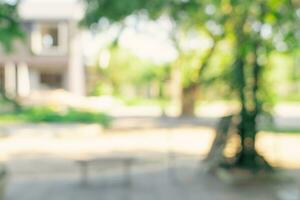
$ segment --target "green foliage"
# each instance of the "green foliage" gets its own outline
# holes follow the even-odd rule
[[[110,95],[114,93],[113,90],[113,89],[109,84],[104,82],[101,80],[98,81],[94,84],[96,85],[93,85],[91,92],[90,91],[89,95],[93,96]]]
[[[7,52],[12,51],[12,43],[14,39],[18,38],[22,38],[24,35],[20,25],[20,21],[19,17],[17,13],[17,4],[9,4],[2,0],[0,2],[0,45],[2,45]]]
[[[110,24],[118,23],[122,26],[126,25],[125,21],[128,16],[134,15],[138,21],[140,17],[144,19],[154,20],[160,18],[161,16],[166,17],[169,19],[172,25],[170,32],[170,38],[178,52],[179,56],[175,63],[171,64],[173,69],[177,68],[182,70],[184,79],[182,83],[183,96],[186,96],[187,91],[192,91],[198,88],[200,83],[204,81],[202,77],[207,69],[211,58],[214,54],[215,46],[217,46],[217,42],[223,38],[222,30],[211,20],[211,16],[206,14],[207,7],[209,7],[213,15],[219,20],[223,20],[224,16],[222,12],[218,12],[218,7],[213,5],[211,1],[207,1],[191,0],[187,1],[175,0],[132,0],[125,0],[121,2],[117,0],[86,0],[87,4],[87,9],[83,24],[89,27],[101,27],[102,23],[102,19],[107,19]],[[207,37],[213,41],[213,46],[205,52],[201,51],[197,51],[185,52],[184,48],[180,43],[188,38],[189,34],[194,32],[195,33],[205,33]],[[209,28],[207,24],[210,24]]]
[[[118,85],[125,84],[132,82],[136,83],[137,82],[138,82],[140,78],[139,74],[143,74],[142,73],[145,67],[146,68],[152,67],[150,62],[140,59],[128,51],[129,50],[119,48],[115,48],[110,51],[111,55],[111,59],[108,67],[102,70],[103,74],[103,76],[113,83],[114,86],[114,84]]]
[[[63,111],[58,111],[52,108],[48,107],[33,107],[29,108],[26,108],[19,112],[15,113],[5,114],[0,117],[0,121],[5,121],[3,122],[12,121],[18,121],[35,122],[39,122],[62,123],[72,123],[76,122],[81,123],[98,123],[106,127],[110,125],[112,118],[105,114],[100,112],[83,111],[73,108],[69,108]]]
[[[197,73],[199,64],[199,58],[200,56],[198,52],[192,51],[187,51],[189,52],[181,53],[178,58],[174,64],[180,66],[182,74],[182,84],[184,88],[188,88],[190,86],[191,82],[196,82],[198,81],[198,77]]]
[[[165,82],[168,78],[169,74],[169,67],[165,65],[159,65],[149,61],[150,60],[140,58],[131,53],[129,50],[118,47],[114,47],[110,49],[110,60],[108,66],[104,67],[98,66],[98,63],[94,67],[94,73],[97,73],[99,78],[92,93],[94,95],[110,95],[108,94],[120,95],[120,88],[129,85],[138,87],[142,87],[149,84],[154,81],[161,83]]]
[[[270,54],[270,61],[268,64],[267,69],[270,73],[269,79],[272,79],[274,87],[276,88],[276,101],[279,102],[285,101],[300,102],[300,97],[299,93],[300,91],[300,86],[299,82],[300,78],[300,69],[299,64],[300,62],[296,59],[300,57],[294,53],[274,52]]]
[[[8,103],[4,98],[0,97],[0,105],[1,107],[9,105],[9,101]]]
[[[195,0],[186,1],[174,0],[121,0],[86,0],[87,9],[85,17],[82,23],[85,25],[89,26],[93,24],[97,24],[101,18],[105,18],[112,22],[119,22],[123,20],[130,15],[135,14],[145,14],[152,19],[156,19],[164,14],[172,15],[174,19],[183,21],[186,17],[186,13],[197,13],[200,11],[198,9],[201,1]]]
[[[135,84],[143,84],[148,83],[152,81],[155,81],[161,83],[165,83],[165,81],[169,79],[170,69],[171,68],[167,65],[148,65],[148,66],[141,68],[140,74],[141,75],[137,77],[135,81]]]
[[[245,61],[245,68],[242,73],[245,73],[246,80],[245,85],[254,81],[250,76],[253,65],[253,50],[257,48],[257,58],[258,63],[261,67],[266,66],[271,51],[285,51],[297,48],[299,41],[299,30],[295,24],[299,24],[299,9],[296,14],[296,11],[299,7],[299,2],[294,0],[271,0],[263,1],[259,0],[246,2],[241,0],[235,0],[223,1],[219,0],[207,1],[191,0],[187,1],[171,0],[155,0],[151,1],[141,0],[129,0],[121,2],[117,0],[87,0],[88,9],[86,13],[85,24],[90,25],[97,23],[103,18],[107,18],[111,23],[116,22],[122,22],[128,15],[137,15],[141,14],[148,15],[150,19],[154,19],[162,15],[168,16],[179,28],[175,30],[178,34],[183,29],[188,32],[190,30],[198,30],[205,31],[216,43],[219,39],[231,41],[234,50],[227,51],[233,56],[231,65],[228,61],[220,62],[214,60],[210,61],[213,69],[216,69],[225,66],[234,66],[235,59],[238,53]],[[184,81],[184,87],[188,87],[189,84],[194,82],[197,77],[195,71],[201,71],[202,66],[200,63],[197,68],[193,62],[198,53],[193,54],[184,55],[186,63],[179,61],[183,66],[186,77]],[[241,76],[237,68],[233,67],[232,70],[226,70],[225,75],[234,90],[238,91]],[[261,70],[260,78],[264,77],[264,70]],[[251,90],[251,85],[247,89]],[[214,55],[219,52],[213,52]],[[260,84],[265,82],[261,80]],[[174,43],[178,42],[177,38]],[[255,47],[258,43],[259,47]],[[182,56],[178,59],[182,60]],[[256,89],[260,90],[260,87]]]
[[[24,34],[22,30],[20,25],[20,21],[19,17],[17,13],[17,5],[19,4],[10,4],[5,1],[1,0],[0,1],[0,48],[1,46],[0,50],[1,52],[2,48],[7,52],[9,52],[13,51],[13,41],[18,38],[23,38]],[[13,104],[16,110],[18,110],[19,106],[17,102],[7,97],[4,92],[4,88],[2,84],[0,82],[0,96],[7,101],[8,101]]]

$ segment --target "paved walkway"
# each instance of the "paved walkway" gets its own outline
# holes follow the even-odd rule
[[[112,135],[109,131],[102,135],[74,136],[69,135],[57,136],[42,135],[37,138],[36,134],[30,135],[22,134],[9,137],[0,141],[1,154],[5,154],[11,174],[11,179],[8,187],[7,200],[121,200],[150,200],[154,199],[163,200],[242,200],[275,200],[299,200],[300,185],[298,183],[300,176],[299,171],[290,171],[296,182],[273,183],[269,182],[252,182],[245,185],[231,185],[225,184],[214,177],[202,173],[199,161],[208,152],[213,135],[213,130],[208,128],[182,127],[175,129],[155,129],[119,131],[115,130]],[[72,159],[79,156],[120,154],[121,153],[139,157],[145,161],[134,166],[132,173],[132,186],[125,185],[121,168],[115,167],[102,168],[97,165],[91,169],[92,177],[88,186],[80,185],[78,167]],[[280,166],[300,168],[300,138],[296,136],[290,138],[283,135],[276,135],[266,133],[259,138],[260,148],[271,162]],[[178,158],[170,162],[169,152],[176,154]],[[166,170],[170,167],[175,168],[176,176],[169,176],[175,171]]]
[[[69,172],[61,174],[37,174],[17,175],[12,177],[8,189],[7,200],[98,200],[192,200],[286,200],[299,200],[299,183],[290,181],[282,182],[258,182],[254,181],[243,185],[233,185],[225,184],[215,177],[204,173],[200,171],[201,167],[194,162],[186,161],[181,164],[177,163],[177,167],[170,172],[165,165],[141,166],[137,166],[132,172],[132,181],[130,185],[125,182],[121,173],[117,170],[111,170],[107,172],[94,171],[94,175],[88,185],[81,185],[77,176]]]

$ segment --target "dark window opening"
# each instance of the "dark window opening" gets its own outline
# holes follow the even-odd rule
[[[40,76],[40,82],[43,87],[50,89],[54,89],[63,88],[63,79],[62,75],[58,74],[46,74],[42,73]]]

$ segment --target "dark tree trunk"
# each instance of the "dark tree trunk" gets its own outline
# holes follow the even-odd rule
[[[254,115],[250,114],[248,108],[247,110],[246,88],[247,90],[245,71],[245,62],[243,58],[244,57],[239,57],[236,63],[236,69],[239,87],[238,85],[239,98],[241,103],[240,121],[238,125],[238,132],[240,136],[241,142],[241,150],[236,164],[242,167],[251,167],[253,163],[255,163],[256,152],[255,149],[256,122],[256,115]]]
[[[255,144],[256,140],[257,128],[257,117],[260,111],[260,103],[257,96],[258,91],[259,87],[259,82],[261,70],[261,67],[258,63],[258,57],[257,53],[258,47],[258,43],[254,43],[253,52],[254,57],[254,61],[251,65],[252,69],[246,77],[246,71],[245,73],[246,63],[245,58],[239,57],[236,63],[236,69],[239,87],[238,90],[241,104],[240,121],[237,128],[238,132],[240,136],[241,143],[241,147],[240,151],[237,156],[237,159],[235,165],[239,167],[254,170],[271,169],[270,165],[264,160],[264,158],[257,153]],[[245,80],[250,77],[253,79],[250,83]],[[247,97],[247,93],[251,93],[251,95]]]

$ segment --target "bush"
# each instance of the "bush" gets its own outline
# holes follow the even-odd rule
[[[49,107],[33,107],[24,109],[19,113],[15,114],[18,118],[24,121],[35,122],[46,122],[67,123],[77,122],[86,123],[98,123],[104,126],[104,127],[108,127],[113,119],[111,117],[104,113],[98,112],[82,111],[77,109],[71,108],[69,108],[63,111],[59,111]]]

